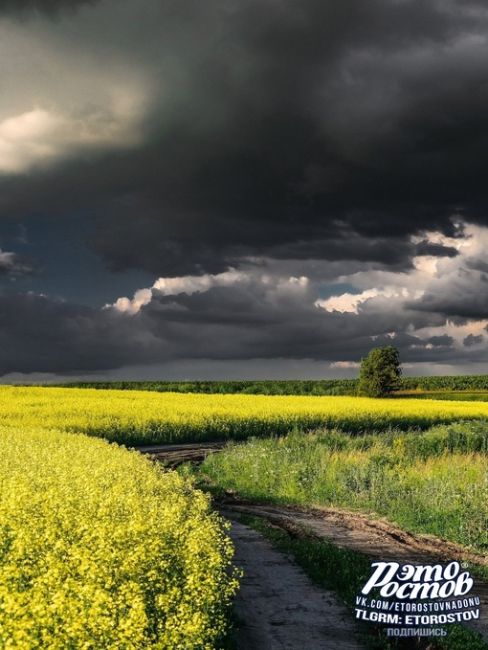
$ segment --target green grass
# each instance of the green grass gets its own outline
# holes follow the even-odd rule
[[[334,506],[383,516],[412,532],[429,533],[471,547],[479,552],[488,550],[488,487],[487,436],[484,423],[460,423],[447,426],[437,426],[424,433],[391,433],[355,437],[335,431],[310,434],[295,433],[282,438],[254,439],[242,445],[232,444],[220,453],[208,457],[200,468],[201,475],[221,489],[231,489],[252,500],[289,504]]]
[[[454,391],[446,390],[444,391],[403,391],[396,394],[393,396],[403,398],[408,397],[416,399],[429,399],[438,400],[461,401],[481,401],[483,402],[488,401],[488,391]]]

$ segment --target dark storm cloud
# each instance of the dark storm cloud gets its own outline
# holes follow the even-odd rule
[[[157,275],[219,271],[249,255],[266,255],[280,258],[369,260],[406,269],[419,249],[407,240],[411,234],[435,228],[454,234],[453,213],[483,222],[487,213],[486,164],[488,47],[485,39],[488,15],[483,3],[375,0],[259,2],[255,0],[198,3],[191,0],[136,3],[103,1],[82,21],[75,40],[99,47],[101,55],[137,64],[150,75],[157,102],[147,115],[145,141],[134,148],[81,161],[74,157],[60,168],[2,182],[2,213],[20,215],[40,210],[65,216],[71,211],[88,210],[99,215],[98,227],[90,242],[111,269],[141,268]],[[419,247],[429,254],[456,254],[425,243]]]
[[[476,335],[470,334],[464,338],[463,341],[464,346],[469,347],[480,344],[483,342],[484,337],[481,335]]]
[[[83,238],[111,272],[137,268],[158,277],[221,272],[230,267],[251,269],[247,281],[171,296],[153,291],[153,300],[134,315],[95,309],[36,295],[0,296],[0,372],[80,372],[183,359],[305,359],[357,362],[372,346],[394,342],[407,362],[453,363],[484,359],[468,335],[463,347],[446,334],[433,335],[428,329],[488,317],[486,262],[481,254],[425,285],[419,298],[407,283],[406,298],[388,291],[361,302],[355,314],[317,308],[318,289],[323,271],[331,283],[358,270],[393,271],[408,281],[414,255],[431,256],[453,264],[462,256],[454,246],[431,241],[428,231],[440,231],[456,240],[463,238],[463,221],[488,225],[488,40],[488,10],[484,2],[453,0],[301,0],[207,0],[102,0],[98,2],[0,1],[1,23],[18,39],[17,64],[6,68],[5,110],[0,115],[0,218],[25,222],[37,218],[46,224],[84,222]],[[280,269],[283,286],[255,279],[266,263]],[[315,286],[287,286],[287,277],[307,273]],[[340,290],[358,292],[390,283],[367,284]],[[30,138],[22,131],[39,106]],[[37,156],[43,150],[53,153],[47,162]]]
[[[421,241],[416,247],[416,255],[422,255],[444,257],[454,257],[459,254],[456,248],[434,243],[427,241]]]
[[[54,300],[43,296],[25,294],[0,297],[0,374],[15,372],[64,372],[114,368],[140,359],[142,363],[147,363],[155,353],[163,354],[164,341],[156,342],[146,340],[144,331],[137,329],[137,320],[125,318],[113,311],[102,311]]]
[[[454,343],[454,339],[450,336],[446,335],[442,335],[440,336],[433,336],[427,339],[426,340],[426,344],[434,347],[435,348],[451,348],[453,343]]]
[[[180,305],[182,310],[163,308],[170,300],[164,299],[135,317],[119,314],[112,310],[100,311],[50,300],[39,296],[17,296],[1,299],[0,375],[15,372],[67,372],[102,371],[128,365],[154,363],[175,359],[213,358],[218,360],[274,357],[334,359],[356,359],[369,343],[367,335],[347,325],[347,319],[337,313],[324,318],[310,310],[302,310],[300,315],[288,320],[284,305],[259,313],[253,306],[254,300],[248,295],[235,296],[235,289],[210,290],[206,300],[200,295],[172,300],[173,304]],[[215,312],[217,302],[221,309]]]
[[[175,361],[212,359],[221,362],[251,359],[304,359],[323,362],[358,362],[372,347],[393,344],[399,349],[403,362],[449,364],[488,361],[488,352],[470,348],[480,341],[478,336],[466,336],[463,346],[457,345],[450,335],[418,336],[415,331],[445,325],[445,317],[434,312],[410,311],[400,300],[380,297],[368,300],[354,313],[327,311],[315,304],[315,287],[293,278],[270,279],[265,275],[236,273],[232,281],[205,289],[175,289],[173,296],[154,289],[151,300],[136,313],[122,313],[114,307],[99,310],[35,295],[4,296],[0,298],[0,375],[16,372],[66,373],[103,372],[123,367],[152,365]]]
[[[72,11],[83,5],[93,4],[99,0],[0,0],[0,14],[24,16],[31,12],[38,12],[53,16],[59,12],[67,10]]]
[[[257,286],[242,288],[216,288],[202,294],[159,297],[146,309],[135,316],[129,316],[110,309],[101,311],[53,300],[43,296],[25,295],[0,298],[0,374],[15,372],[77,372],[106,370],[127,365],[154,363],[175,359],[208,358],[209,353],[213,359],[288,356],[293,343],[292,358],[322,358],[323,354],[336,358],[358,354],[367,342],[367,337],[362,333],[354,340],[350,327],[338,327],[341,315],[331,315],[323,325],[318,310],[305,307],[295,300],[284,297],[273,305],[267,304],[264,291]],[[337,327],[342,333],[338,339],[334,332]],[[296,314],[289,318],[291,308]]]
[[[418,311],[439,314],[458,323],[466,322],[470,320],[479,320],[488,318],[488,276],[483,274],[479,277],[471,276],[461,279],[465,280],[454,286],[447,285],[435,294],[428,292],[419,300],[414,303],[409,303],[409,307]]]

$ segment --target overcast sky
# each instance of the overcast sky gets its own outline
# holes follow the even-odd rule
[[[61,377],[132,378],[354,377],[360,358],[376,345],[396,344],[408,374],[488,373],[488,4],[471,0],[0,0],[0,375],[3,381],[55,379]]]

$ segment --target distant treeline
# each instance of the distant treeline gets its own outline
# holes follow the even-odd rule
[[[161,392],[210,393],[234,393],[280,395],[352,395],[356,393],[358,383],[356,379],[325,379],[323,380],[273,380],[243,381],[132,381],[96,382],[79,382],[66,384],[62,386],[103,389],[140,390]],[[403,377],[401,381],[401,390],[445,391],[474,391],[488,390],[488,375],[465,375],[455,376]]]
[[[413,390],[438,391],[483,391],[488,390],[488,375],[460,375],[458,376],[435,376],[413,377],[403,377],[401,381],[402,390]]]
[[[270,380],[248,381],[177,381],[173,382],[143,381],[87,382],[81,382],[62,384],[65,386],[87,388],[133,390],[142,390],[162,392],[209,393],[235,393],[277,395],[348,395],[355,394],[357,387],[357,380]]]

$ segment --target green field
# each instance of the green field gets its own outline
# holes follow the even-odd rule
[[[488,401],[488,391],[481,390],[475,391],[455,391],[451,390],[435,391],[436,390],[422,391],[418,390],[412,391],[405,390],[395,394],[395,397],[419,399],[447,400],[452,401]]]
[[[280,438],[255,439],[244,444],[228,446],[223,452],[207,457],[201,468],[201,474],[214,485],[237,493],[252,500],[278,503],[340,507],[383,516],[411,531],[434,534],[442,538],[463,544],[483,553],[488,552],[488,425],[483,422],[438,426],[422,433],[401,433],[377,434],[355,437],[336,431],[321,431],[311,434],[296,433]]]

